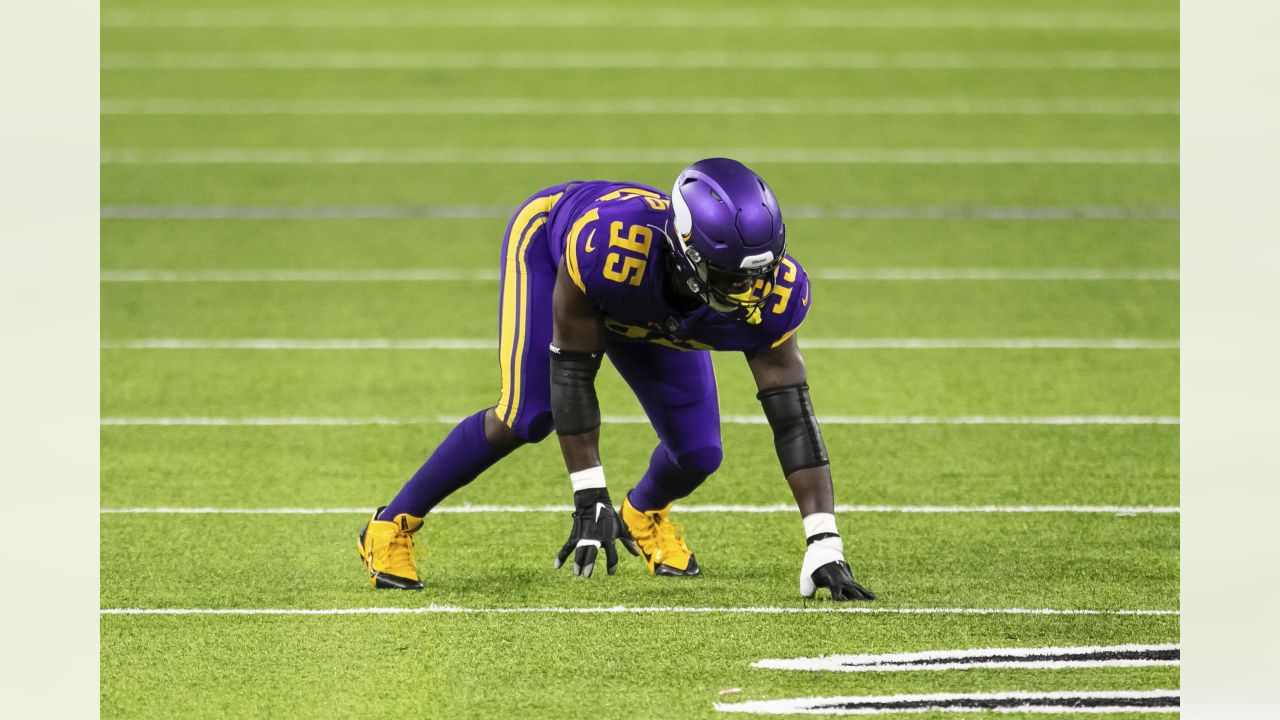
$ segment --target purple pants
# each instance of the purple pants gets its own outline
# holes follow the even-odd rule
[[[518,208],[507,228],[501,255],[499,322],[502,387],[496,410],[498,417],[524,441],[537,443],[553,430],[550,400],[549,346],[552,338],[552,296],[557,268],[549,243],[559,241],[547,235],[547,215],[566,187],[562,185],[539,191]],[[625,341],[620,336],[607,334],[605,348],[608,358],[636,395],[660,440],[654,456],[650,475],[657,473],[660,484],[666,475],[676,474],[686,476],[677,484],[694,486],[718,468],[722,454],[718,397],[709,351],[684,351],[649,343]]]

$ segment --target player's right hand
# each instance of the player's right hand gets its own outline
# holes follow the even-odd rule
[[[875,594],[854,580],[849,566],[843,557],[843,545],[841,537],[833,535],[812,541],[808,546],[800,574],[800,594],[806,598],[813,598],[818,588],[828,588],[833,601],[864,600],[876,600]]]
[[[570,554],[574,554],[573,571],[575,576],[592,577],[599,550],[604,549],[607,561],[607,571],[609,575],[615,574],[618,560],[615,542],[620,540],[631,554],[638,555],[639,551],[620,520],[605,488],[594,488],[575,491],[575,507],[570,535],[556,557],[553,568],[558,569],[564,564]]]

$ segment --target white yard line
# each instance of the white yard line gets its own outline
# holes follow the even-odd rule
[[[835,425],[1141,425],[1180,425],[1180,419],[1175,416],[1134,416],[1112,415],[1062,416],[850,416],[825,415],[818,418],[822,424]],[[100,426],[392,426],[434,424],[456,424],[465,417],[443,415],[431,417],[314,417],[292,416],[268,417],[217,417],[203,416],[157,417],[132,416],[124,417],[101,417]],[[744,415],[726,415],[721,417],[721,423],[757,425],[768,424],[764,416]],[[650,424],[644,416],[606,416],[601,419],[608,424]]]
[[[176,338],[144,338],[127,340],[107,340],[100,344],[101,349],[192,350],[235,349],[240,350],[308,350],[323,351],[346,350],[493,350],[497,348],[497,341],[481,339],[449,338],[397,339],[388,338],[326,339],[252,338],[206,339]],[[1179,340],[1127,338],[1027,338],[949,339],[931,338],[804,338],[801,343],[804,350],[927,350],[982,349],[1022,350],[1029,349],[1139,350],[1175,350],[1179,348]]]
[[[497,271],[436,268],[385,268],[381,269],[319,269],[177,270],[144,269],[132,270],[102,270],[100,280],[107,283],[200,282],[446,282],[498,281]],[[814,269],[810,274],[814,279],[828,281],[884,281],[888,282],[943,281],[1153,281],[1176,282],[1181,277],[1177,268],[834,268]]]
[[[778,115],[782,116],[845,115],[1089,115],[1122,116],[1141,115],[1174,116],[1179,114],[1179,98],[1115,98],[1097,97],[1029,98],[925,97],[808,98],[682,97],[551,98],[524,97],[348,98],[107,98],[101,99],[100,112],[105,115],[343,115],[366,116],[399,115],[542,115],[565,116],[598,115]]]
[[[809,276],[822,280],[891,281],[1061,281],[1179,281],[1178,269],[1148,268],[1111,269],[1109,268],[963,268],[847,269],[832,268],[828,269],[815,269]]]
[[[880,654],[832,655],[778,659],[763,659],[751,664],[758,669],[845,672],[948,671],[980,668],[989,669],[1044,669],[1167,666],[1180,665],[1180,648],[1178,644],[1130,644],[1103,646],[980,648]]]
[[[768,615],[791,614],[874,614],[897,615],[980,615],[1077,616],[1179,616],[1181,611],[1156,609],[1065,609],[1005,608],[896,608],[853,606],[788,607],[645,607],[623,606],[591,607],[501,607],[486,608],[465,607],[432,604],[418,607],[381,607],[308,609],[300,608],[103,608],[98,611],[103,615],[299,615],[303,616],[348,615],[491,614],[763,614]]]
[[[1180,713],[1180,690],[1162,690],[999,692],[912,694],[791,698],[714,704],[715,709],[722,712],[774,715],[895,715],[928,712],[976,712],[1054,714],[1141,713]]]
[[[337,10],[271,8],[249,9],[116,9],[103,12],[102,26],[113,28],[451,28],[617,28],[656,27],[686,29],[690,27],[762,29],[793,28],[930,29],[1017,30],[1174,31],[1179,28],[1177,13],[1124,10],[1033,10],[966,8],[926,8],[828,9],[806,8],[778,10],[736,8],[732,13],[693,8],[646,8],[643,13],[619,13],[611,9],[587,7],[427,8],[406,7],[389,10],[354,6]]]
[[[103,54],[102,69],[109,70],[495,70],[581,69],[594,71],[684,69],[831,70],[1115,70],[1176,71],[1180,66],[1177,52],[1130,51],[986,52],[773,51],[667,50],[586,51],[564,50],[507,51],[279,51],[212,51],[107,52]]]
[[[595,148],[542,149],[538,148],[337,148],[333,149],[281,148],[131,148],[103,149],[100,163],[114,165],[322,164],[340,165],[359,164],[404,165],[462,164],[537,165],[564,164],[680,164],[708,154],[705,149],[691,148]],[[973,165],[1008,164],[1062,165],[1134,165],[1177,166],[1179,158],[1178,150],[1145,148],[785,148],[717,148],[719,154],[757,163],[802,164]]]
[[[253,350],[488,350],[497,349],[496,341],[480,339],[390,339],[386,338],[305,340],[297,339],[263,338],[213,339],[152,338],[101,342],[101,349],[155,349],[178,350],[238,349]]]
[[[305,270],[283,269],[241,270],[103,270],[100,276],[101,282],[114,283],[188,282],[425,282],[497,281],[498,273],[493,270],[474,270],[419,268],[396,269],[309,269]]]
[[[835,511],[841,513],[963,514],[1111,514],[1124,516],[1146,514],[1180,514],[1180,508],[1175,506],[1059,505],[994,505],[972,506],[886,505],[836,505]],[[372,508],[314,507],[239,508],[229,507],[118,507],[100,509],[100,514],[169,514],[290,515],[369,514]],[[571,513],[574,507],[567,505],[466,505],[443,505],[432,510],[432,514]],[[752,514],[795,513],[795,504],[752,505],[680,504],[673,509],[681,513],[741,513]]]
[[[299,220],[371,219],[505,219],[511,216],[513,207],[500,205],[374,205],[352,206],[336,205],[302,206],[154,205],[128,205],[108,204],[102,206],[100,214],[103,219]],[[1054,207],[1030,206],[840,206],[788,205],[787,216],[793,219],[852,219],[1043,221],[1105,220],[1178,220],[1179,208],[1171,206],[1109,206],[1091,205]]]

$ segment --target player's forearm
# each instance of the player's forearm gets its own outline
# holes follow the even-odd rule
[[[762,389],[758,396],[774,434],[775,448],[781,467],[802,515],[806,517],[818,513],[834,514],[834,495],[827,451],[813,409],[806,383]]]
[[[565,351],[553,344],[551,351],[551,402],[554,425],[568,471],[572,474],[600,466],[599,443],[600,413],[594,382],[601,360],[601,353]]]
[[[588,432],[576,435],[559,437],[559,443],[568,473],[575,473],[602,465],[599,452],[599,429],[597,428]]]
[[[796,470],[787,476],[787,481],[802,516],[809,516],[815,513],[823,513],[834,514],[834,494],[829,465]]]

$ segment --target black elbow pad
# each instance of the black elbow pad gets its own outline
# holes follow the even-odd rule
[[[773,431],[776,451],[784,474],[788,476],[797,470],[828,465],[830,460],[814,413],[807,383],[761,391],[756,395],[763,407],[767,419]]]
[[[594,385],[594,381],[602,360],[602,354],[561,350],[552,344],[550,349],[551,403],[555,430],[558,436],[579,435],[598,428],[601,422],[598,401]]]

